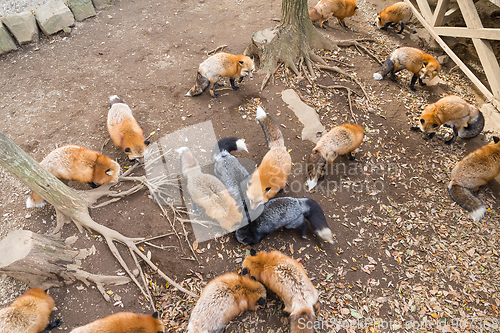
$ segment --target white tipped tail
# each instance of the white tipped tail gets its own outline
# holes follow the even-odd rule
[[[486,209],[484,205],[479,208],[473,211],[469,212],[470,215],[472,219],[476,222],[478,222],[484,215],[486,211]]]
[[[376,80],[382,80],[383,78],[383,76],[379,73],[377,72],[373,74],[373,78]]]
[[[113,95],[109,97],[110,105],[111,106],[116,103],[124,103],[122,99],[116,95]]]
[[[305,182],[307,183],[308,191],[312,190],[317,184],[317,181],[312,179],[309,179]]]
[[[191,93],[189,92],[191,91],[188,91],[185,96],[192,97]]]
[[[238,139],[236,142],[237,149],[238,151],[242,151],[242,150],[247,152],[248,154],[248,150],[244,139]]]
[[[259,120],[265,118],[267,115],[264,109],[260,106],[257,107],[256,118]]]
[[[35,203],[32,199],[30,195],[26,201],[26,208],[40,208],[44,206],[45,206],[46,202],[44,201],[43,201],[40,203]]]
[[[333,235],[330,229],[328,228],[324,228],[324,229],[316,231],[317,235],[323,239],[331,244],[334,244]]]

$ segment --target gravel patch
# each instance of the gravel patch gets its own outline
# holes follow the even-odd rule
[[[33,10],[43,5],[50,0],[0,0],[0,17],[8,15],[15,13],[19,13],[23,12],[27,10]]]

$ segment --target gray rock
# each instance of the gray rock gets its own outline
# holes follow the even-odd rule
[[[17,47],[14,40],[9,33],[6,27],[0,22],[0,54],[4,54],[17,49]]]
[[[112,4],[112,0],[92,0],[93,3],[95,8],[98,9],[102,9],[107,7],[111,5]]]
[[[74,16],[77,21],[82,21],[86,19],[87,18],[95,16],[96,14],[94,7],[94,6],[91,0],[68,0],[68,3],[69,7],[73,13]]]
[[[444,65],[448,63],[450,59],[451,58],[447,55],[442,55],[437,57],[437,61],[438,61],[440,65]]]
[[[457,38],[450,36],[441,36],[442,40],[452,49],[457,45],[459,44],[459,40]]]
[[[19,14],[12,14],[4,17],[2,20],[5,26],[8,28],[19,44],[23,44],[36,41],[39,37],[39,31],[37,25],[36,20],[33,14],[29,10]]]
[[[441,50],[441,48],[437,42],[434,39],[428,32],[425,28],[419,28],[421,29],[416,29],[417,31],[415,35],[418,37],[423,44],[425,48],[435,51]]]
[[[73,26],[75,22],[74,17],[70,10],[64,3],[62,0],[52,0],[41,7],[35,10],[35,17],[43,33],[47,35],[52,35],[65,28],[71,26]]]

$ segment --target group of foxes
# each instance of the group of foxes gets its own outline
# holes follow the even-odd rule
[[[187,181],[187,191],[196,205],[228,232],[235,231],[236,240],[245,245],[254,245],[281,228],[300,229],[304,238],[309,226],[322,239],[333,244],[333,236],[321,207],[316,201],[308,198],[274,197],[286,186],[292,163],[280,129],[260,105],[255,116],[263,130],[269,149],[256,169],[251,173],[232,155],[232,151],[248,151],[243,138],[227,137],[219,140],[213,150],[214,175],[203,173],[193,152],[187,146],[178,149],[182,173]],[[242,265],[241,274],[229,273],[219,276],[206,285],[190,316],[187,332],[223,332],[230,320],[242,312],[266,304],[266,287],[282,298],[285,306],[284,311],[290,314],[290,332],[314,332],[307,323],[313,323],[319,295],[299,262],[277,251],[257,253],[252,249]],[[493,142],[466,156],[452,171],[448,190],[452,199],[469,212],[474,221],[481,219],[486,210],[484,203],[471,193],[500,174],[500,139],[495,136]],[[117,181],[121,171],[118,163],[99,153],[80,146],[70,145],[55,149],[40,164],[57,178],[87,183],[95,186]],[[477,136],[484,128],[484,117],[478,109],[457,96],[447,96],[434,103],[426,106],[414,131],[420,131],[428,138],[432,138],[441,125],[453,128],[453,137],[444,143],[450,145],[459,137],[465,139]],[[29,290],[4,309],[0,309],[0,332],[10,333],[19,332],[35,333],[61,325],[61,319],[49,324],[49,318],[55,302],[44,290],[34,288]],[[305,184],[310,191],[325,177],[326,167],[342,154],[354,159],[353,153],[362,143],[364,136],[363,126],[355,124],[344,124],[335,127],[321,137],[308,158]],[[208,88],[212,97],[218,97],[215,88],[220,77],[228,77],[232,88],[236,91],[244,77],[254,78],[255,65],[252,57],[221,52],[210,57],[199,65],[195,83],[186,96],[197,96]],[[113,142],[132,160],[144,162],[144,154],[149,144],[131,110],[118,96],[111,96],[107,122],[108,131]],[[433,79],[440,70],[439,63],[430,55],[418,49],[403,47],[394,51],[373,78],[381,81],[390,71],[393,82],[397,72],[406,69],[413,73],[409,89],[414,90],[417,79],[423,87],[425,79]],[[121,312],[72,330],[71,333],[97,333],[128,332],[161,333],[165,329],[157,313],[146,315]],[[355,0],[321,0],[309,13],[311,20],[321,26],[332,15],[346,28],[345,18],[355,15],[358,9]],[[376,25],[382,29],[399,24],[401,34],[405,23],[411,16],[411,8],[403,1],[388,7],[378,15]],[[27,208],[44,206],[44,199],[34,191],[26,201]]]

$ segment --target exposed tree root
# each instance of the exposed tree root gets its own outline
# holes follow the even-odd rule
[[[226,47],[228,46],[226,45],[222,45],[212,50],[207,52],[207,55],[211,56],[211,55],[215,54],[220,51],[221,51]]]
[[[332,71],[340,74],[349,78],[355,82],[361,89],[363,91],[364,95],[368,102],[370,102],[370,101],[369,97],[364,88],[358,80],[358,79],[349,74],[341,69],[335,66],[328,66],[318,65],[318,68],[324,70]]]
[[[357,119],[354,114],[353,112],[352,105],[351,96],[351,92],[353,92],[357,94],[356,92],[345,86],[339,85],[335,85],[327,86],[319,84],[318,85],[317,83],[318,87],[325,89],[346,89],[348,93],[348,97],[349,105],[351,116],[353,119],[355,123],[357,123]]]

